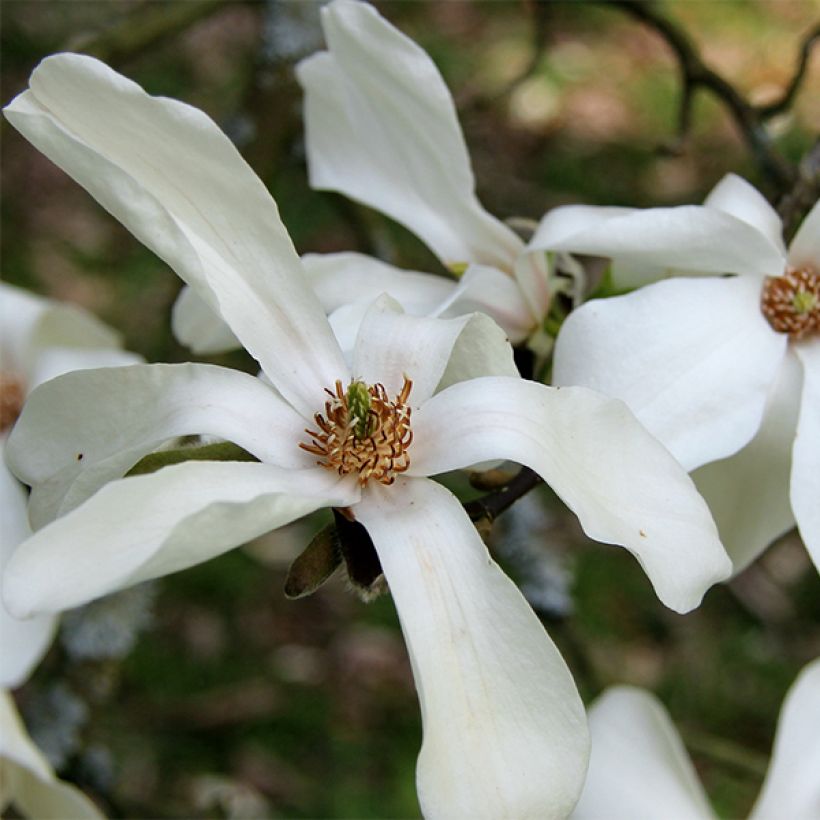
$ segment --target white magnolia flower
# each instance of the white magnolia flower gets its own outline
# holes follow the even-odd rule
[[[72,785],[58,779],[46,759],[28,735],[8,691],[0,690],[0,812],[4,812],[10,806],[23,816],[35,820],[76,820],[80,818],[99,818],[104,817],[90,800]]]
[[[666,820],[711,820],[715,816],[682,742],[665,708],[655,696],[641,688],[622,686],[607,690],[589,709],[589,718],[592,741],[589,771],[581,798],[572,816],[573,820],[651,820],[662,816]],[[817,820],[820,816],[820,736],[818,729],[820,710],[820,660],[815,660],[804,668],[788,692],[780,714],[770,765],[760,793],[750,815],[750,820]]]
[[[529,253],[523,241],[507,226],[484,210],[477,198],[470,160],[452,98],[435,64],[418,45],[383,19],[371,5],[350,0],[335,0],[322,8],[322,22],[328,49],[299,63],[296,74],[305,91],[306,145],[311,184],[314,188],[338,191],[388,215],[414,232],[459,279],[456,286],[436,276],[415,274],[414,289],[419,310],[434,315],[455,315],[479,309],[497,321],[514,344],[524,341],[538,328],[550,304],[551,288],[545,254]],[[376,289],[385,271],[366,272]],[[402,273],[393,267],[390,287],[397,287]],[[356,274],[351,269],[336,272],[337,287],[341,277]],[[360,272],[348,291],[363,285]],[[442,281],[451,287],[442,300]]]
[[[629,287],[664,276],[672,278],[644,286],[625,296],[591,301],[571,314],[563,326],[556,344],[553,375],[555,384],[587,386],[623,400],[689,471],[710,505],[737,572],[742,569],[776,538],[796,524],[815,564],[820,565],[820,205],[815,205],[786,251],[779,217],[752,185],[730,174],[711,192],[704,205],[642,210],[577,206],[557,209],[545,217],[533,242],[543,247],[612,257],[616,284]]]
[[[138,357],[119,350],[120,337],[89,313],[78,308],[39,297],[5,283],[0,283],[0,574],[17,546],[31,534],[26,512],[27,492],[8,470],[4,457],[7,436],[18,416],[28,393],[43,381],[70,370],[136,362]],[[56,618],[50,614],[23,621],[13,618],[0,601],[0,688],[15,688],[24,681],[50,645],[56,626]]]
[[[4,109],[10,122],[198,290],[258,361],[269,382],[211,365],[150,365],[67,374],[35,390],[9,442],[9,458],[18,475],[33,487],[32,518],[47,523],[20,547],[5,570],[4,599],[17,615],[68,608],[123,587],[201,562],[321,507],[333,506],[366,527],[396,603],[420,696],[425,734],[417,774],[421,806],[428,816],[545,817],[567,815],[578,796],[586,764],[587,743],[583,709],[564,661],[517,589],[493,562],[457,499],[427,476],[493,459],[513,459],[538,471],[575,512],[591,538],[624,545],[638,557],[663,601],[682,612],[696,605],[707,588],[731,569],[705,505],[680,465],[638,424],[623,404],[582,389],[559,390],[495,373],[513,373],[512,353],[501,330],[480,313],[447,320],[408,316],[388,296],[378,299],[365,316],[348,366],[268,192],[208,116],[180,102],[154,97],[92,58],[58,54],[36,68],[28,89]],[[181,434],[207,434],[235,442],[262,462],[187,462],[146,475],[119,478],[160,442]]]

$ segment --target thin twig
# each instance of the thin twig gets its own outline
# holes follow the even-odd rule
[[[767,119],[785,111],[792,103],[806,75],[812,49],[820,40],[820,23],[818,23],[805,36],[800,49],[796,69],[790,82],[778,101],[756,107],[761,118]]]
[[[678,127],[678,146],[686,139],[691,123],[691,110],[694,93],[699,87],[707,90],[725,104],[731,114],[739,131],[755,156],[763,172],[776,186],[780,195],[791,186],[795,175],[793,167],[776,151],[764,126],[765,114],[749,102],[727,81],[704,63],[699,53],[686,34],[673,22],[658,12],[650,0],[603,0],[605,4],[615,6],[656,31],[673,51],[678,62],[683,84]]]

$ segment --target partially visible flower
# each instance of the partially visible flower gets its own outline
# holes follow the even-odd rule
[[[556,390],[512,377],[512,353],[503,333],[486,315],[474,314],[446,320],[410,316],[385,295],[367,309],[347,363],[268,192],[213,122],[199,110],[154,96],[92,58],[62,54],[45,60],[33,73],[30,88],[5,108],[9,120],[175,269],[225,321],[259,363],[268,381],[210,365],[148,365],[66,374],[34,392],[8,446],[14,468],[32,487],[32,516],[44,525],[15,552],[4,579],[5,601],[20,615],[72,607],[114,590],[192,566],[321,507],[331,506],[361,530],[355,549],[374,558],[376,577],[383,572],[398,610],[420,696],[424,733],[417,774],[420,801],[427,816],[556,817],[567,815],[578,796],[586,764],[587,744],[582,704],[562,658],[523,597],[491,558],[457,498],[427,476],[495,459],[512,459],[540,473],[578,516],[590,537],[624,545],[637,556],[665,603],[683,612],[697,605],[705,589],[730,571],[712,520],[687,475],[621,404],[583,389]],[[210,434],[239,444],[260,462],[185,462],[145,475],[120,478],[158,443],[182,434]]]
[[[119,336],[89,313],[76,307],[46,299],[0,282],[0,575],[17,546],[31,534],[26,512],[27,492],[8,470],[4,456],[7,437],[21,411],[28,394],[42,382],[69,370],[137,362],[139,357],[120,350]],[[25,622],[13,618],[0,601],[0,688],[15,688],[26,678],[51,644],[57,620],[48,614]]]
[[[582,795],[572,816],[573,820],[651,820],[662,817],[672,820],[710,820],[715,816],[682,741],[663,705],[653,694],[639,688],[622,686],[609,689],[590,707],[589,716],[592,744],[589,770]],[[803,669],[787,693],[780,715],[769,768],[760,793],[750,815],[750,820],[816,820],[820,815],[820,737],[817,724],[820,713],[820,660],[814,660]]]
[[[81,818],[102,818],[103,816],[93,803],[72,785],[58,779],[50,765],[28,735],[8,691],[0,690],[0,812],[4,812],[10,806],[24,817],[34,820],[77,820]]]
[[[558,208],[544,219],[533,242],[547,248],[611,257],[616,285],[628,287],[662,277],[673,277],[614,298],[592,300],[568,316],[556,342],[553,375],[555,384],[583,385],[624,400],[647,427],[693,473],[696,484],[709,503],[737,572],[750,563],[766,546],[796,523],[815,564],[820,568],[820,204],[815,205],[786,251],[777,214],[753,187],[737,176],[727,175],[710,194],[704,205],[642,210],[578,207]]]

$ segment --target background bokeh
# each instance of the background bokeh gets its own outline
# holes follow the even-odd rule
[[[388,597],[362,605],[337,577],[312,597],[292,602],[281,594],[286,566],[322,522],[316,520],[66,619],[61,639],[18,699],[37,739],[63,771],[97,796],[113,817],[418,817],[413,767],[421,738],[416,696],[395,613]],[[562,203],[651,205],[696,202],[727,172],[734,171],[771,192],[722,105],[702,93],[696,100],[691,138],[674,149],[679,83],[676,65],[662,39],[613,6],[581,2],[501,2],[379,2],[380,11],[431,53],[452,90],[471,151],[482,201],[496,215],[536,218]],[[625,551],[587,542],[572,516],[544,489],[519,503],[495,526],[495,555],[524,586],[565,656],[587,701],[614,682],[648,686],[661,696],[678,724],[718,811],[731,818],[748,811],[763,777],[781,698],[803,664],[820,654],[820,600],[817,576],[796,534],[789,534],[733,583],[710,590],[701,609],[683,617],[661,607],[639,567]],[[306,185],[299,90],[291,70],[295,61],[323,45],[315,2],[160,2],[3,1],[2,14],[2,102],[24,88],[31,70],[44,55],[66,49],[95,53],[154,93],[177,97],[204,109],[228,132],[273,193],[299,252],[359,249],[418,270],[439,271],[437,261],[414,237],[376,213]],[[169,335],[169,313],[181,282],[84,193],[4,123],[2,127],[2,276],[10,282],[88,307],[123,333],[127,346],[153,361],[182,361],[192,358]],[[800,39],[820,17],[820,3],[804,0],[757,2],[669,2],[659,7],[687,31],[708,63],[756,103],[774,99],[792,75]],[[820,126],[820,58],[816,54],[794,106],[770,124],[780,151],[794,163],[810,148]],[[216,359],[253,373],[254,363],[242,353]],[[543,32],[543,50],[534,52],[538,31]]]

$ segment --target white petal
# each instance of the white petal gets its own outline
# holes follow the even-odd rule
[[[729,458],[707,464],[695,471],[692,476],[698,490],[706,500],[715,519],[723,543],[733,562],[735,574],[740,572],[777,538],[793,527],[795,522],[789,496],[791,453],[797,422],[802,377],[801,370],[794,356],[788,353],[783,360],[783,365],[768,399],[762,422],[756,435],[744,448]]]
[[[390,395],[400,392],[405,375],[414,382],[409,402],[415,407],[425,401],[437,388],[442,389],[452,383],[484,375],[518,375],[511,348],[503,331],[487,316],[477,313],[450,319],[416,317],[401,313],[400,305],[384,295],[373,304],[362,322],[356,343],[353,368],[354,375],[368,384],[382,383]]]
[[[525,340],[533,330],[536,320],[525,299],[521,289],[514,278],[492,267],[474,264],[469,266],[448,298],[437,307],[436,315],[443,317],[453,317],[475,312],[485,313],[504,329],[511,343],[517,344]]]
[[[573,806],[582,785],[588,751],[588,739],[582,705],[564,660],[517,588],[494,563],[458,501],[447,490],[431,481],[401,478],[392,487],[368,489],[354,512],[372,537],[395,602],[411,658],[422,711],[424,738],[418,762],[417,783],[422,811],[427,818],[540,818],[564,818]]]
[[[127,366],[142,363],[144,359],[139,355],[126,350],[113,349],[62,347],[50,347],[43,350],[37,359],[32,370],[28,386],[31,391],[44,382],[66,373],[79,370]]]
[[[364,254],[349,252],[328,254],[306,254],[302,258],[307,278],[327,313],[331,313],[341,306],[357,303],[372,303],[381,293],[387,293],[400,304],[407,313],[414,315],[426,315],[451,294],[456,286],[456,281],[442,276],[401,269]]]
[[[475,195],[475,184],[467,152],[451,96],[433,62],[421,48],[382,18],[370,4],[338,0],[322,8],[322,21],[329,49],[300,63],[296,73],[305,91],[306,137],[311,186],[338,191],[382,211],[417,234],[446,265],[477,262],[510,270],[523,245],[514,232],[483,210]]]
[[[732,566],[720,543],[709,511],[687,474],[657,441],[648,435],[623,403],[582,388],[554,388],[518,379],[484,378],[456,384],[428,401],[413,414],[414,441],[409,452],[411,475],[431,475],[495,459],[508,459],[533,468],[578,516],[586,534],[595,540],[623,545],[638,558],[663,603],[681,613],[696,607],[708,586],[727,577]]]
[[[583,222],[586,217],[589,224],[573,233],[568,232],[562,237],[559,231],[547,230],[537,232],[529,244],[529,248],[589,254],[617,259],[624,268],[629,262],[694,273],[726,273],[779,275],[783,270],[784,258],[781,248],[756,228],[736,217],[711,208],[700,206],[681,206],[672,208],[653,208],[615,216],[605,219],[601,213],[586,209],[565,222]]]
[[[803,366],[803,385],[799,418],[792,454],[791,495],[792,506],[800,534],[816,566],[820,569],[820,338],[794,345],[795,351]]]
[[[820,734],[818,730],[818,717],[820,713],[820,659],[816,659],[804,667],[785,698],[779,719],[770,766],[759,797],[750,816],[750,820],[816,820],[820,815]]]
[[[8,692],[0,691],[0,766],[3,778],[0,782],[0,811],[4,811],[7,801],[25,816],[45,820],[59,820],[104,817],[93,803],[74,787],[57,779],[46,759],[32,741],[25,729]]]
[[[761,280],[752,276],[724,278],[681,278],[657,283],[625,296],[591,301],[569,315],[556,341],[553,376],[554,384],[585,386],[624,400],[648,430],[666,445],[687,470],[732,454],[749,442],[759,428],[765,402],[785,352],[787,336],[773,332],[759,309]]]
[[[107,209],[190,284],[195,284],[255,357],[283,395],[305,414],[313,413],[325,386],[346,373],[342,358],[320,306],[305,281],[299,261],[273,199],[227,138],[206,114],[180,102],[149,96],[138,86],[91,57],[63,54],[45,59],[31,76],[31,90],[17,97],[5,110],[7,118],[23,135],[92,194]]]
[[[48,615],[24,621],[13,618],[0,600],[0,688],[15,688],[24,682],[50,646],[56,627],[56,618]],[[26,513],[27,495],[22,485],[14,479],[2,459],[2,449],[0,449],[0,579],[8,560],[18,545],[31,534]]]
[[[0,282],[0,356],[3,368],[18,371],[18,375],[25,378],[27,391],[33,388],[32,382],[42,378],[33,374],[39,358],[43,352],[53,347],[88,349],[119,348],[120,336],[87,311],[75,306],[43,298],[16,287]]]
[[[76,371],[44,384],[31,395],[8,441],[7,460],[19,478],[33,487],[30,516],[35,529],[86,499],[105,483],[126,473],[138,460],[169,439],[188,434],[211,435],[234,442],[263,461],[291,468],[307,467],[313,460],[297,446],[304,438],[305,420],[259,379],[237,371],[205,364],[156,365]]]
[[[615,206],[566,205],[555,208],[545,214],[527,245],[528,250],[550,251],[559,248],[574,237],[599,228],[615,218],[639,213],[639,209]]]
[[[210,355],[227,352],[241,347],[241,343],[221,317],[195,289],[186,285],[182,289],[174,304],[172,314],[172,329],[177,340],[198,355]]]
[[[109,483],[82,505],[36,533],[16,550],[4,573],[3,594],[8,609],[19,617],[71,608],[120,589],[201,563],[260,535],[325,506],[348,506],[359,498],[355,482],[339,482],[338,477],[321,468],[297,471],[256,463],[190,461],[147,475],[131,477]]]
[[[820,201],[818,201],[803,221],[789,248],[789,264],[795,267],[808,267],[820,275]]]
[[[782,236],[782,221],[777,213],[758,190],[744,179],[730,172],[717,184],[704,201],[704,207],[716,209],[736,217],[752,226],[765,236],[785,257],[786,252]]]
[[[653,820],[698,820],[714,817],[705,794],[677,731],[660,701],[648,692],[637,688],[621,686],[609,689],[590,707],[591,753],[589,771],[581,797],[571,820]]]

